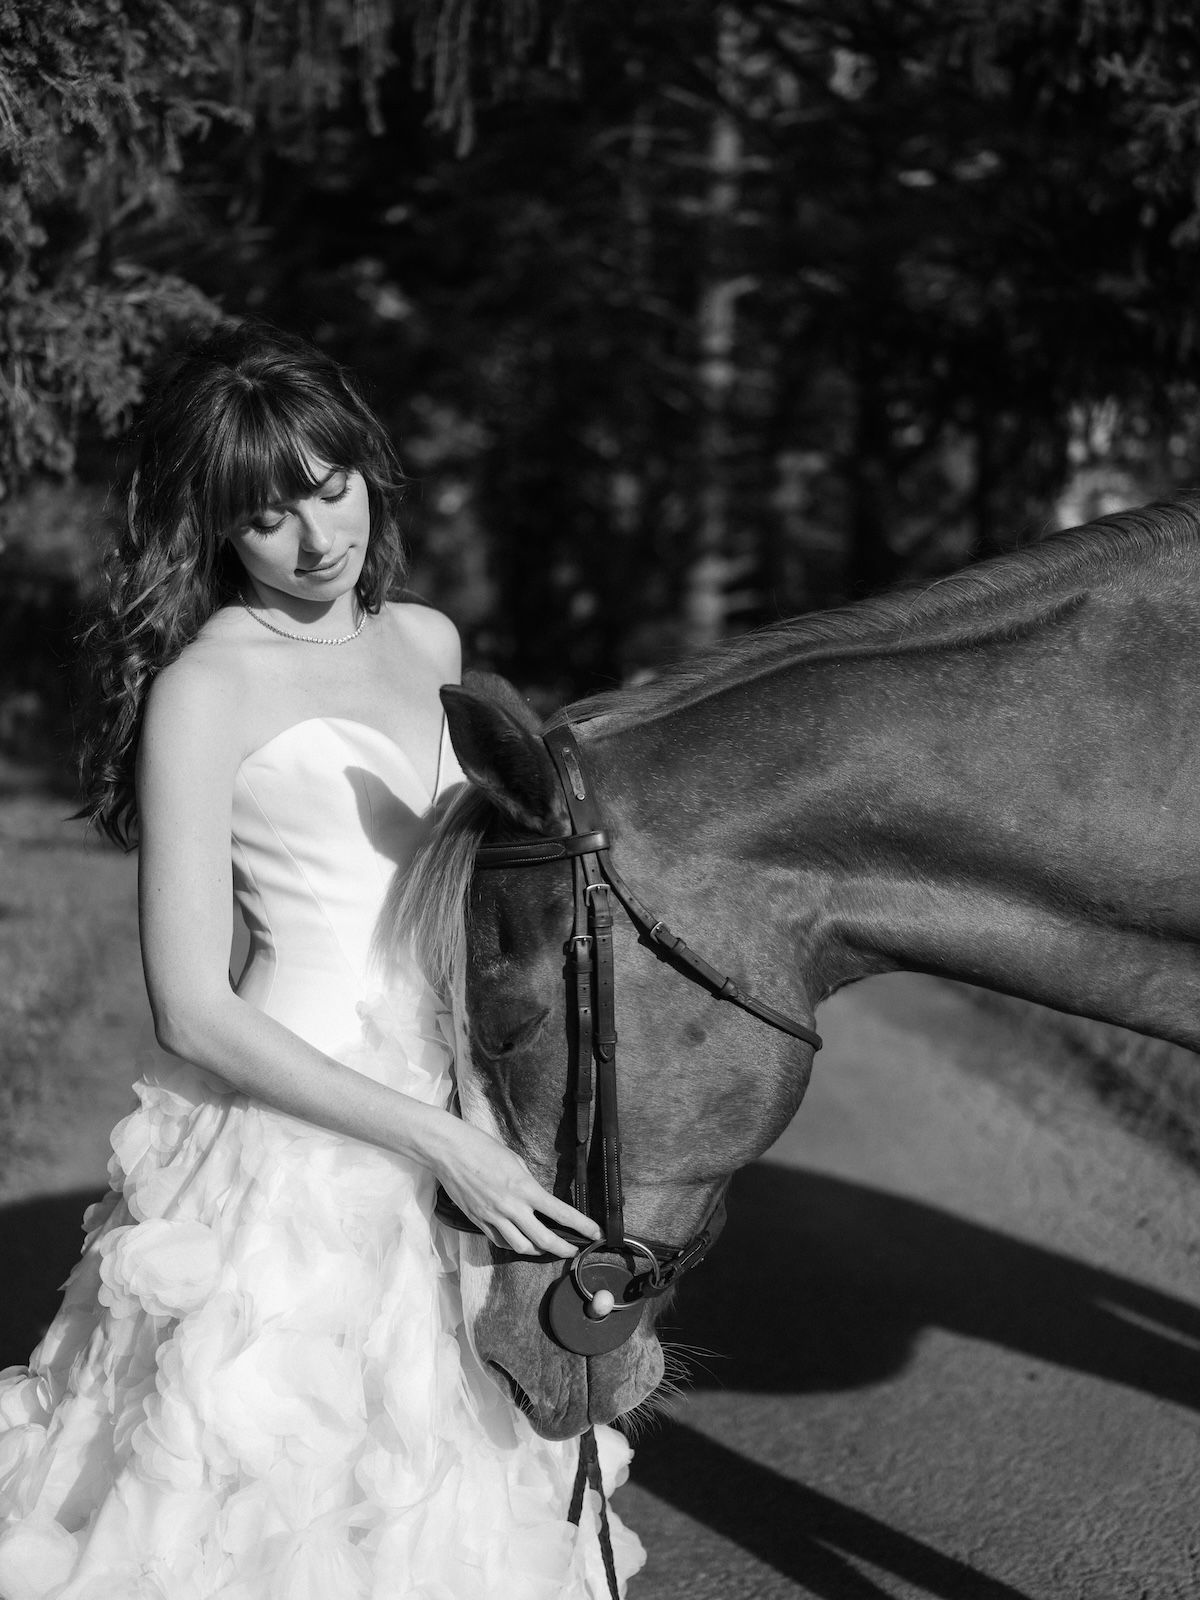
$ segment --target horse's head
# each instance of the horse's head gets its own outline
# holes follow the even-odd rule
[[[571,864],[472,873],[474,853],[479,841],[567,835],[572,830],[559,781],[533,717],[509,686],[491,679],[484,686],[443,690],[455,751],[474,787],[459,798],[407,885],[402,910],[433,981],[454,989],[459,1033],[457,1080],[463,1116],[520,1152],[542,1184],[569,1199],[573,1154],[568,1118],[568,1023],[563,949],[574,919]],[[760,1152],[789,1119],[807,1082],[807,1054],[664,968],[644,950],[618,910],[615,946],[620,1124],[628,1232],[677,1245],[691,1238],[718,1206],[732,1171]],[[464,1236],[462,1278],[465,1315],[480,1358],[546,1437],[566,1437],[631,1410],[658,1389],[664,1360],[653,1322],[669,1296],[649,1301],[634,1334],[616,1349],[588,1358],[565,1350],[549,1333],[545,1301],[564,1270],[561,1262],[525,1260]]]

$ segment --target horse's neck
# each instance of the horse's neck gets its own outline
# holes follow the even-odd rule
[[[1175,638],[1170,621],[1097,601],[1068,620],[1021,638],[966,649],[793,665],[601,744],[630,852],[686,915],[710,920],[720,905],[720,932],[709,937],[727,952],[743,937],[799,952],[801,981],[814,1002],[850,980],[897,968],[939,972],[1200,1046],[1200,760],[1200,686],[1183,635]]]

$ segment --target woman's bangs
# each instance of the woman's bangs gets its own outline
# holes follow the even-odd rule
[[[212,440],[198,507],[203,523],[219,536],[245,524],[270,505],[311,497],[324,484],[327,471],[338,467],[355,471],[362,463],[365,441],[355,433],[351,419],[342,415],[323,398],[312,397],[316,404],[304,404],[300,396],[268,397],[258,391],[236,397],[243,403],[231,406]]]

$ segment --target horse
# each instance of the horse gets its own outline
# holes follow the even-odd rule
[[[1181,499],[1103,518],[926,585],[778,624],[679,663],[651,681],[572,705],[552,721],[572,726],[624,878],[702,952],[775,1007],[809,1021],[823,998],[870,975],[905,969],[957,979],[1200,1048],[1200,499]],[[571,864],[475,873],[480,842],[571,833],[564,795],[534,715],[502,680],[469,680],[442,693],[453,744],[468,781],[384,913],[383,942],[414,947],[432,982],[451,996],[458,1026],[457,1086],[462,1115],[518,1150],[543,1185],[568,1193],[563,945],[572,920]],[[620,1045],[619,1094],[626,1208],[632,1233],[681,1242],[711,1216],[734,1172],[769,1148],[799,1108],[812,1069],[813,1043],[768,1029],[658,963],[618,913],[613,940]],[[547,1327],[544,1302],[562,1263],[522,1258],[468,1238],[462,1250],[463,1311],[480,1359],[546,1438],[567,1438],[633,1411],[657,1390],[665,1371],[652,1308],[621,1347],[588,1357],[562,1348]]]

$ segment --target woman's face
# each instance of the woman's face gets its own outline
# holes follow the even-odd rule
[[[255,587],[317,604],[329,604],[354,588],[366,557],[370,529],[370,511],[366,484],[360,473],[318,464],[313,475],[319,480],[315,492],[307,498],[264,506],[252,519],[228,535]]]

